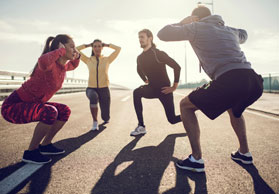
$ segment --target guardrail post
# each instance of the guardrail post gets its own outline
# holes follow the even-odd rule
[[[271,74],[269,74],[269,91],[271,94]]]

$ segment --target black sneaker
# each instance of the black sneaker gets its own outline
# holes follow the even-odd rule
[[[61,149],[60,149],[56,147],[51,143],[52,144],[44,145],[46,146],[40,145],[39,144],[39,149],[41,154],[46,155],[57,155],[65,153],[65,150]]]
[[[182,169],[189,170],[195,172],[203,172],[205,171],[204,166],[204,161],[201,159],[196,162],[194,162],[190,159],[192,156],[193,155],[188,155],[190,156],[186,159],[185,160],[176,162],[176,166]]]
[[[46,156],[42,155],[39,150],[40,149],[36,149],[31,151],[27,150],[25,151],[22,159],[23,162],[37,164],[45,164],[51,162],[51,159]]]
[[[243,154],[238,151],[231,153],[231,156],[232,160],[239,161],[243,163],[244,164],[251,164],[253,163],[253,159],[251,153],[249,152],[245,154]]]

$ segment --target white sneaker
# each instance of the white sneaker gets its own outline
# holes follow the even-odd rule
[[[134,131],[133,131],[129,134],[132,136],[136,136],[142,134],[146,134],[146,130],[145,127],[141,126],[137,126]]]
[[[95,122],[94,120],[93,125],[91,129],[92,131],[99,130],[98,122],[96,120]]]

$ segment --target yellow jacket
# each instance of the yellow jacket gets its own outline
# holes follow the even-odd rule
[[[109,85],[108,70],[109,66],[114,60],[118,55],[121,49],[121,48],[115,45],[111,44],[109,44],[109,48],[111,48],[115,50],[111,55],[107,57],[103,56],[99,56],[99,62],[96,57],[96,56],[87,57],[86,55],[81,52],[80,52],[81,56],[81,60],[87,65],[89,72],[89,74],[88,87],[93,88],[101,88],[108,87]],[[85,45],[81,45],[75,48],[80,51],[82,51],[81,50],[86,48]]]

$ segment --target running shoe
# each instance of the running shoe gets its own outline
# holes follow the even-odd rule
[[[251,154],[252,153],[248,152],[244,154],[240,153],[239,149],[238,151],[231,153],[231,156],[232,160],[239,161],[243,163],[244,164],[251,164],[253,163],[253,159]]]
[[[57,155],[65,153],[65,150],[61,149],[60,149],[56,147],[51,143],[52,144],[44,145],[46,146],[40,145],[39,144],[39,149],[41,154],[46,155]]]
[[[205,171],[204,167],[204,163],[203,159],[195,160],[192,155],[188,155],[190,156],[186,159],[181,161],[176,162],[176,166],[182,169],[191,171],[196,172],[203,172]]]
[[[42,155],[39,150],[40,149],[36,149],[31,151],[28,150],[24,151],[23,157],[22,160],[23,162],[35,164],[45,164],[51,162],[51,159],[46,156]]]
[[[145,127],[139,125],[139,126],[136,127],[135,130],[130,133],[131,136],[135,136],[143,134],[146,134],[146,130]]]
[[[95,122],[94,120],[93,125],[91,129],[91,131],[94,131],[99,130],[98,122],[96,120]]]

